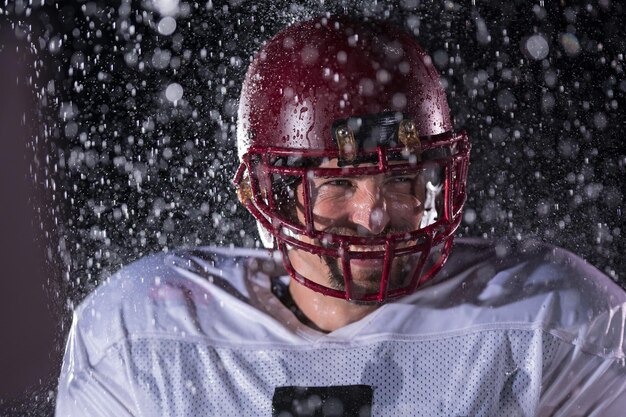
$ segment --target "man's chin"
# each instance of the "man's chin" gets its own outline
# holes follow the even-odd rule
[[[351,286],[351,290],[353,297],[361,297],[367,294],[378,294],[380,291],[380,285],[382,280],[384,265],[384,259],[380,258],[372,258],[368,259],[350,259]],[[341,266],[341,261],[337,259],[329,257],[324,257],[329,268],[329,278],[331,287],[337,290],[345,291],[344,276]],[[395,261],[389,279],[389,289],[392,290],[408,285],[408,279],[410,275],[406,272],[406,263]]]

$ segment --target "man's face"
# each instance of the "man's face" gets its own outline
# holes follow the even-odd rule
[[[310,202],[312,208],[314,230],[331,234],[347,236],[379,237],[418,230],[424,211],[424,200],[425,192],[424,177],[416,172],[399,174],[393,173],[371,175],[310,178]],[[340,290],[345,290],[343,266],[340,259],[329,256],[318,255],[299,249],[292,248],[289,253],[290,262],[298,272],[309,279],[325,286]],[[352,259],[350,265],[352,280],[352,291],[361,294],[378,292],[384,265],[384,258]],[[417,255],[394,258],[389,277],[389,289],[407,285],[417,262]],[[304,188],[300,183],[296,191],[297,196],[296,213],[298,220],[304,225],[303,196]],[[386,247],[382,244],[374,246],[350,245],[349,250],[361,252],[374,251],[384,251]],[[320,168],[336,168],[338,163],[335,159],[321,163]],[[322,242],[302,236],[301,240],[321,246],[329,246],[328,242]]]

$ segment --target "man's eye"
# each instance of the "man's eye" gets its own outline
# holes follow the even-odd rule
[[[343,179],[333,179],[331,180],[326,181],[321,185],[325,186],[342,187],[349,187],[351,186],[351,182],[347,180]]]
[[[394,183],[411,183],[413,182],[415,178],[412,176],[397,176],[391,178],[390,181]]]

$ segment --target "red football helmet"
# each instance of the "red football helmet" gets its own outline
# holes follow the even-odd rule
[[[285,266],[291,277],[307,287],[327,295],[351,300],[381,302],[411,293],[439,271],[448,256],[466,197],[466,181],[470,147],[467,134],[453,132],[445,93],[430,58],[409,34],[382,22],[364,22],[345,17],[324,17],[290,26],[271,39],[256,55],[246,74],[240,98],[237,131],[238,150],[241,163],[234,181],[241,201],[257,220],[264,243],[281,250]],[[366,215],[386,222],[377,231],[367,230],[353,223],[354,212],[348,213],[356,187],[375,177],[376,190],[369,195],[373,209]],[[330,279],[320,280],[316,273],[295,266],[293,251],[313,255],[327,263]]]

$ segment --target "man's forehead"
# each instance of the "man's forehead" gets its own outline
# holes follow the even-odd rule
[[[323,158],[318,166],[320,168],[339,168],[339,162],[338,158]]]
[[[338,158],[322,158],[322,159],[318,166],[320,168],[343,168],[347,172],[349,172],[349,168],[364,167],[374,167],[378,166],[378,162],[364,162],[353,164],[346,164],[344,163],[340,165]],[[407,160],[388,160],[386,165],[400,165],[407,164]]]

